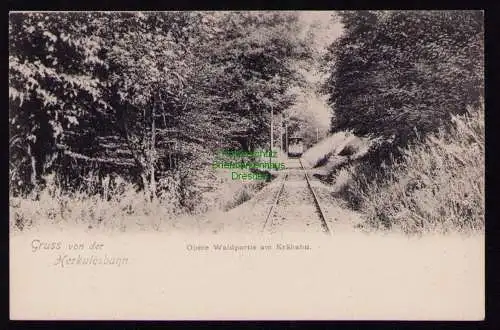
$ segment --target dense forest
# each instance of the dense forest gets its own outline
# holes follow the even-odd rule
[[[484,40],[483,11],[372,11],[362,10],[307,14],[287,11],[135,12],[41,12],[11,13],[9,17],[9,59],[10,193],[16,200],[15,226],[46,212],[51,219],[113,219],[123,214],[152,217],[165,211],[181,214],[206,211],[215,190],[225,185],[233,198],[220,208],[226,211],[250,199],[264,184],[239,185],[235,190],[212,170],[210,164],[220,149],[258,150],[270,148],[270,134],[272,130],[275,148],[283,146],[283,125],[288,126],[288,134],[302,136],[305,148],[313,148],[322,139],[326,151],[316,155],[315,167],[331,165],[323,179],[333,190],[326,201],[362,213],[369,227],[389,229],[398,226],[406,232],[419,232],[443,223],[445,228],[484,228]],[[47,212],[36,211],[44,204]]]
[[[325,57],[324,70],[327,76],[323,86],[333,113],[331,126],[332,132],[351,131],[357,135],[372,138],[374,142],[369,152],[345,167],[338,166],[332,173],[332,181],[339,181],[342,176],[348,183],[340,194],[350,207],[363,211],[372,225],[385,228],[398,225],[408,232],[422,231],[438,224],[445,224],[444,228],[484,228],[484,44],[483,11],[342,11],[337,13],[344,29],[343,34],[331,44]]]
[[[331,72],[324,86],[335,113],[332,123],[333,130],[351,129],[359,135],[381,136],[394,139],[397,146],[405,146],[417,133],[426,134],[445,124],[452,114],[464,114],[467,106],[478,106],[484,93],[483,50],[483,14],[479,11],[354,11],[338,13],[344,27],[344,34],[331,45],[326,59]]]
[[[277,116],[293,103],[297,95],[290,91],[304,82],[297,69],[311,61],[311,50],[299,30],[297,13],[233,12],[169,12],[95,13],[14,13],[10,15],[9,32],[10,168],[11,192],[16,195],[33,193],[44,188],[46,174],[54,174],[57,185],[68,191],[92,188],[85,179],[91,176],[104,177],[117,172],[152,197],[170,192],[171,201],[189,209],[196,201],[201,188],[197,177],[214,175],[206,169],[216,149],[230,147],[250,150],[268,145],[270,110]]]

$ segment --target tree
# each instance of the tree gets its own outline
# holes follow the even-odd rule
[[[11,141],[12,176],[34,176],[32,190],[45,174],[55,172],[65,190],[77,189],[80,179],[89,175],[91,171],[98,171],[101,177],[108,174],[125,175],[152,199],[167,190],[177,197],[180,207],[196,201],[198,179],[213,157],[213,151],[222,147],[254,148],[265,145],[268,137],[270,108],[278,113],[293,103],[295,96],[285,92],[292,86],[300,83],[298,71],[293,67],[296,61],[308,58],[310,52],[304,41],[296,36],[297,16],[291,13],[177,12],[133,12],[113,13],[35,13],[10,15],[10,121],[14,129]],[[22,162],[24,171],[14,171]]]
[[[104,69],[105,64],[99,56],[100,43],[97,37],[86,33],[87,27],[97,22],[95,17],[70,13],[59,14],[39,13],[12,13],[9,20],[9,89],[10,131],[11,141],[15,141],[11,153],[12,165],[20,169],[18,177],[13,177],[11,182],[18,187],[32,187],[39,184],[57,144],[65,141],[67,129],[79,124],[79,119],[90,113],[96,114],[106,108],[107,104],[101,99],[102,87],[99,72]]]
[[[477,11],[357,11],[339,13],[345,30],[345,34],[330,46],[327,58],[330,75],[324,87],[329,96],[329,103],[334,108],[335,120],[332,124],[334,130],[353,129],[355,133],[363,135],[370,134],[393,139],[398,146],[405,146],[418,133],[424,135],[435,130],[450,119],[451,114],[459,114],[466,111],[466,105],[476,105],[483,94],[483,36],[482,13]]]
[[[295,96],[286,92],[291,88],[302,82],[300,75],[294,66],[295,62],[310,57],[311,53],[304,40],[298,38],[297,14],[237,12],[227,14],[223,19],[223,33],[219,42],[222,46],[215,51],[214,62],[222,66],[221,75],[217,80],[220,84],[219,95],[224,97],[220,98],[220,107],[229,118],[240,118],[225,125],[233,132],[245,136],[242,147],[257,146],[263,147],[268,145],[269,120],[272,108],[274,113],[278,114],[295,102]]]

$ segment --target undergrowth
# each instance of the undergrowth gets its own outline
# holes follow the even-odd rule
[[[158,180],[157,184],[158,192],[154,199],[134,184],[118,175],[111,179],[109,175],[100,179],[98,173],[90,172],[83,180],[84,184],[70,191],[62,186],[53,173],[43,178],[44,184],[33,190],[27,195],[17,196],[11,192],[9,207],[11,232],[29,230],[33,228],[54,227],[64,228],[77,226],[89,229],[125,231],[129,229],[152,230],[162,230],[170,228],[176,218],[208,212],[213,209],[229,210],[252,198],[254,194],[265,186],[264,181],[246,182],[231,179],[230,173],[221,173],[217,176],[210,168],[201,168],[196,178],[188,177],[181,170]]]
[[[148,199],[143,191],[138,191],[134,185],[118,177],[114,178],[114,184],[109,186],[109,178],[100,181],[90,176],[87,187],[71,192],[61,189],[52,175],[47,175],[45,179],[46,183],[43,188],[33,192],[27,196],[10,197],[10,224],[13,231],[54,225],[62,227],[80,225],[89,228],[102,228],[124,230],[131,227],[143,229],[152,228],[159,230],[163,223],[169,219],[181,213],[182,209],[179,204],[174,191],[165,190],[154,200]],[[102,185],[101,194],[90,193],[96,189],[95,185]]]
[[[465,115],[453,117],[450,127],[413,142],[409,147],[399,150],[399,157],[384,157],[390,161],[383,161],[383,151],[372,152],[367,157],[336,171],[336,195],[342,197],[351,208],[359,210],[365,215],[366,221],[363,226],[366,229],[398,229],[406,233],[462,231],[467,232],[484,229],[484,188],[485,184],[484,171],[484,110],[470,109]]]

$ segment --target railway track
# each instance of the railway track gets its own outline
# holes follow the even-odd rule
[[[319,225],[320,230],[326,234],[331,234],[320,202],[311,184],[309,176],[299,157],[296,167],[288,167],[281,183],[275,195],[266,217],[262,231],[270,231],[284,225],[293,219],[297,222],[303,223],[305,228],[317,227]],[[299,214],[286,214],[291,210],[299,211]],[[316,214],[317,218],[314,222],[312,218],[313,214]]]

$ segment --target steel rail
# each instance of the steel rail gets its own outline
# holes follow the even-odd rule
[[[304,173],[309,190],[313,196],[314,203],[320,220],[322,229],[325,234],[331,234],[331,232],[326,221],[326,217],[325,216],[318,198],[311,184],[307,171],[303,165],[299,157],[299,162],[300,166]],[[286,173],[282,182],[281,181],[280,187],[276,194],[272,204],[267,214],[266,219],[262,228],[263,233],[268,225],[273,225],[269,221],[272,212],[274,208],[277,204],[282,193],[284,189],[285,184],[288,177],[288,173]]]
[[[320,218],[321,224],[323,231],[327,234],[331,234],[330,230],[326,221],[326,218],[319,202],[319,200],[310,182],[310,180],[306,170],[303,165],[301,160],[299,157],[299,162],[304,172],[306,178],[307,184],[314,198],[313,198]]]
[[[275,198],[270,208],[263,226],[262,231],[263,233],[268,223],[272,211],[277,204],[277,203],[282,192],[284,188],[285,183],[288,176],[288,173],[285,173],[285,175],[277,194],[276,193]]]

